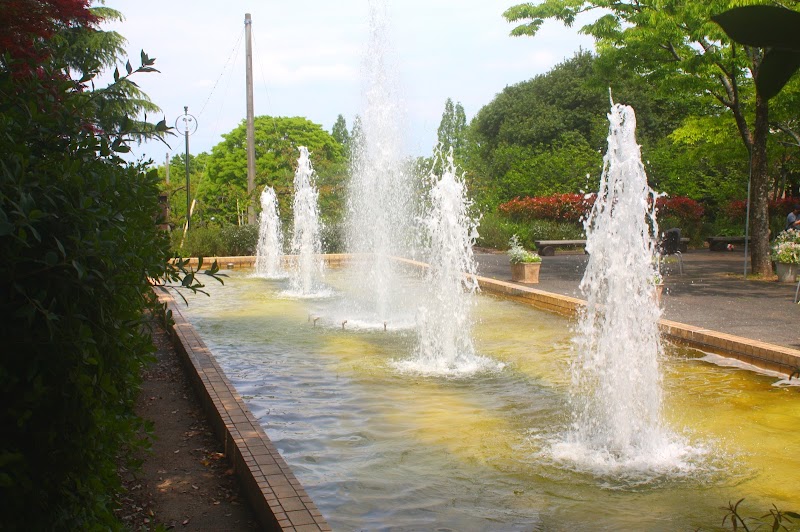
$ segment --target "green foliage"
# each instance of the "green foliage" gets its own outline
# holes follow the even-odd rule
[[[723,121],[718,117],[689,117],[668,136],[656,141],[646,153],[648,177],[656,190],[674,195],[686,196],[702,201],[711,209],[733,198],[740,197],[747,186],[748,173],[746,149],[737,138],[735,128],[730,120]]]
[[[521,222],[510,221],[498,213],[491,212],[486,214],[481,218],[478,230],[479,236],[476,242],[476,246],[497,249],[506,249],[510,238],[516,234],[521,245],[530,249],[535,249],[535,240],[553,239],[558,240],[572,240],[585,238],[582,228],[573,223],[559,222],[547,220],[533,220]]]
[[[525,249],[520,242],[517,234],[514,234],[509,240],[509,248],[507,252],[511,264],[530,263],[538,263],[542,261],[541,257],[537,253]]]
[[[458,102],[454,104],[451,98],[447,98],[444,111],[437,132],[438,144],[437,148],[441,153],[446,154],[452,149],[455,164],[459,167],[463,167],[464,159],[467,146],[467,125],[465,112],[462,104]],[[437,167],[433,170],[438,174],[441,173],[441,169]]]
[[[770,175],[767,148],[769,136],[770,100],[758,91],[754,83],[762,69],[780,74],[795,70],[798,64],[797,57],[777,49],[779,60],[771,65],[770,57],[775,50],[743,47],[730,40],[720,27],[711,21],[711,17],[742,3],[731,0],[714,0],[707,2],[671,2],[628,0],[546,0],[537,4],[530,3],[514,6],[503,13],[508,21],[524,23],[513,30],[512,35],[535,35],[545,20],[552,19],[571,25],[579,14],[593,11],[600,12],[601,19],[582,27],[580,31],[595,38],[599,54],[607,68],[636,75],[651,85],[651,92],[667,97],[670,93],[701,99],[703,94],[708,100],[706,114],[725,115],[733,119],[739,138],[749,153],[752,206],[750,222],[753,236],[751,260],[754,272],[765,275],[771,272],[768,247],[769,225],[767,204],[775,182],[774,176]],[[790,24],[781,33],[796,39],[796,29]],[[778,75],[781,85],[790,78]]]
[[[169,160],[169,169],[170,181],[168,185],[165,181],[166,175],[166,165],[159,166],[158,170],[162,183],[163,191],[167,193],[169,205],[169,222],[171,227],[176,230],[182,230],[186,221],[187,202],[186,181],[186,158],[184,154],[177,154]],[[190,201],[196,197],[201,186],[207,185],[207,164],[209,156],[206,152],[195,155],[189,153],[189,197]],[[214,220],[201,220],[213,224]],[[243,194],[242,199],[247,196]]]
[[[548,146],[567,131],[576,131],[595,149],[601,149],[607,128],[605,117],[609,104],[607,88],[599,88],[592,85],[593,58],[589,52],[580,52],[574,57],[556,66],[548,73],[506,88],[489,104],[479,111],[471,126],[477,136],[482,150],[490,152],[501,145]]]
[[[226,226],[222,227],[216,226],[193,228],[189,231],[183,247],[179,251],[183,256],[201,257],[248,256],[255,255],[258,237],[258,225],[243,225],[241,226]],[[177,248],[183,233],[176,230],[173,234],[173,246]]]
[[[504,89],[494,100],[479,111],[470,127],[470,143],[466,167],[471,175],[470,187],[479,202],[492,206],[519,196],[539,196],[563,193],[577,193],[596,189],[608,130],[609,86],[615,98],[635,107],[637,112],[638,136],[647,157],[659,141],[671,133],[685,114],[697,102],[658,97],[637,77],[599,65],[599,60],[587,52],[580,52],[546,74]],[[670,183],[670,167],[663,167],[667,175],[655,177]]]
[[[93,108],[85,111],[92,114],[97,125],[105,133],[118,133],[124,129],[127,136],[139,141],[168,134],[165,127],[158,128],[147,120],[146,113],[156,113],[160,110],[131,78],[132,74],[142,72],[157,72],[153,66],[155,59],[141,51],[141,66],[134,70],[129,60],[125,66],[125,75],[120,74],[119,69],[115,68],[114,83],[106,87],[94,88],[85,103]],[[55,33],[48,44],[52,49],[53,55],[60,58],[75,78],[93,78],[106,68],[114,67],[119,57],[123,56],[125,40],[118,32],[80,25],[66,27]],[[101,5],[90,8],[98,22],[119,21],[125,19],[119,11]],[[143,112],[143,118],[137,118]]]
[[[188,233],[181,249],[180,245],[183,235],[183,231],[173,231],[172,236],[172,246],[175,254],[193,257],[251,256],[256,254],[259,227],[255,225],[229,226],[220,226],[211,225],[203,227],[193,227]],[[343,252],[345,247],[345,229],[342,223],[325,223],[321,230],[321,236],[324,253],[334,253]],[[284,235],[286,241],[289,235]],[[284,230],[289,226],[284,225]]]
[[[758,91],[765,99],[770,99],[779,93],[800,66],[800,34],[796,31],[800,24],[800,13],[779,6],[755,5],[735,8],[712,17],[734,41],[748,46],[767,49],[755,80]]]
[[[349,157],[350,149],[350,135],[347,128],[346,122],[343,116],[339,113],[331,131],[331,135],[342,147],[342,153],[347,157]]]
[[[739,507],[744,500],[744,497],[735,503],[729,502],[727,507],[720,508],[726,512],[722,521],[723,528],[729,523],[732,531],[736,531],[740,529],[746,532],[753,530],[757,530],[766,525],[773,531],[786,530],[794,530],[794,527],[790,529],[787,525],[795,524],[793,520],[800,519],[800,514],[796,512],[779,510],[774,504],[767,514],[762,515],[760,518],[756,517],[750,517],[743,515]],[[756,527],[751,529],[752,526]]]
[[[140,444],[138,433],[142,423],[131,413],[142,367],[153,348],[143,311],[156,308],[148,279],[169,276],[166,267],[169,246],[166,237],[156,229],[158,177],[144,165],[127,163],[117,154],[127,151],[125,136],[99,134],[90,125],[96,118],[86,100],[92,96],[63,75],[63,65],[42,65],[38,76],[20,77],[0,70],[0,252],[3,257],[0,290],[0,333],[5,344],[0,366],[3,438],[0,447],[0,502],[4,526],[11,530],[85,530],[116,527],[111,505],[117,485],[117,453]]]
[[[300,146],[306,146],[309,150],[312,163],[317,176],[317,187],[320,193],[320,208],[341,213],[343,206],[343,183],[346,172],[346,162],[342,146],[319,125],[300,117],[280,117],[260,116],[255,118],[256,185],[254,198],[247,198],[246,174],[246,125],[244,121],[231,132],[223,135],[224,140],[213,148],[207,164],[208,183],[204,182],[198,195],[199,203],[197,215],[199,222],[209,222],[212,216],[216,223],[235,225],[239,220],[239,212],[245,208],[248,201],[255,201],[263,188],[268,185],[274,188],[278,197],[281,216],[285,222],[291,219],[291,199],[293,192],[293,182]]]

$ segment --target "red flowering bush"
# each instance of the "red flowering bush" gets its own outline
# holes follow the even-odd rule
[[[698,202],[690,198],[683,196],[677,196],[671,197],[661,196],[656,201],[656,206],[659,217],[673,217],[684,222],[691,223],[695,223],[700,222],[704,214],[704,209]]]
[[[783,216],[792,210],[793,205],[800,204],[800,198],[794,197],[787,197],[769,201],[769,216]],[[723,213],[730,219],[742,219],[746,214],[746,200],[732,200],[725,205],[722,209]]]
[[[588,213],[594,203],[595,195],[586,196],[579,194],[559,194],[550,196],[517,198],[498,206],[499,212],[514,221],[546,220],[577,223]]]

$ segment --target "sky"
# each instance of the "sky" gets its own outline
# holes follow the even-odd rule
[[[232,130],[246,117],[244,17],[252,14],[254,98],[255,115],[304,116],[329,131],[339,114],[343,115],[349,128],[362,109],[362,65],[367,49],[369,0],[212,0],[134,1],[106,0],[106,5],[123,13],[124,21],[105,24],[103,28],[117,31],[127,39],[126,48],[133,66],[138,66],[140,49],[156,59],[157,73],[138,74],[134,79],[163,111],[149,120],[165,119],[172,127],[186,106],[197,121],[198,129],[190,138],[190,153],[208,152],[222,140],[221,135]],[[557,22],[546,22],[536,37],[510,37],[514,25],[505,21],[503,11],[521,0],[386,0],[389,17],[389,41],[397,68],[406,128],[405,151],[412,156],[431,154],[447,97],[463,104],[468,121],[504,88],[542,74],[580,50],[594,50],[592,39],[577,33],[582,21],[570,29]],[[183,137],[169,139],[170,148],[155,140],[133,147],[133,158],[150,158],[162,163],[167,153],[184,153]]]

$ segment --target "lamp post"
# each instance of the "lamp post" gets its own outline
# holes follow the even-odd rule
[[[183,132],[185,139],[185,168],[186,190],[186,202],[187,206],[186,219],[186,231],[188,231],[190,225],[191,211],[190,206],[191,202],[189,166],[189,136],[197,130],[198,125],[196,117],[188,113],[188,106],[184,106],[184,115],[180,116],[176,119],[175,126],[178,131]]]

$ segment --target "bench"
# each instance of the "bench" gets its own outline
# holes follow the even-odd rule
[[[555,249],[559,247],[578,247],[585,248],[586,244],[586,240],[535,240],[534,243],[538,251],[538,254],[542,256],[553,256],[555,253]],[[680,240],[679,250],[683,252],[687,251],[690,239],[686,237],[682,237]]]
[[[538,250],[538,254],[542,256],[554,256],[556,247],[578,247],[585,248],[586,244],[586,240],[537,240],[533,242]]]
[[[726,251],[729,244],[738,245],[745,245],[745,236],[714,236],[712,237],[707,237],[706,240],[708,242],[710,251]],[[748,238],[748,244],[749,242],[749,236]]]

